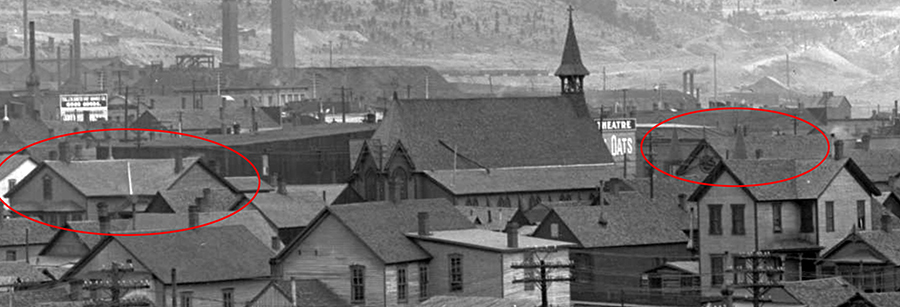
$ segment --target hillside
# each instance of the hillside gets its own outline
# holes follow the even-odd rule
[[[704,97],[713,98],[713,54],[717,55],[718,92],[727,92],[767,75],[785,80],[786,70],[785,55],[790,53],[792,85],[808,94],[827,90],[859,97],[858,105],[877,103],[888,104],[900,91],[883,85],[900,81],[900,49],[900,9],[889,1],[872,1],[868,6],[829,5],[814,1],[746,1],[740,12],[735,0],[295,0],[297,17],[296,46],[299,66],[408,65],[428,65],[440,70],[472,71],[473,76],[450,81],[486,83],[496,81],[477,77],[484,70],[525,70],[552,71],[558,63],[567,14],[566,5],[574,4],[577,31],[584,61],[594,75],[586,80],[588,87],[603,88],[605,68],[607,88],[650,88],[660,82],[679,89],[682,70],[697,69],[696,83]],[[49,36],[62,43],[71,39],[71,18],[81,17],[85,56],[123,55],[138,63],[161,61],[170,65],[178,53],[220,53],[220,0],[165,1],[161,0],[89,0],[83,1],[31,0],[29,17],[37,22],[39,44],[45,44]],[[268,64],[269,14],[268,0],[240,0],[240,26],[249,35],[240,42],[244,66]],[[0,58],[21,57],[21,1],[0,0],[0,31],[6,31],[11,46],[0,47]],[[553,89],[556,81],[550,77],[507,77],[497,85]],[[118,44],[103,41],[104,32],[120,36]],[[38,53],[42,57],[55,57],[55,51],[47,48]]]

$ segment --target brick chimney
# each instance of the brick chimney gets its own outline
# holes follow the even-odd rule
[[[173,170],[175,174],[180,174],[183,170],[183,153],[181,148],[179,148],[175,150],[174,157],[174,170]]]
[[[58,143],[59,160],[63,162],[67,163],[71,162],[71,159],[69,151],[69,145],[67,141],[62,141]]]
[[[881,227],[882,231],[887,232],[891,232],[892,228],[890,215],[888,214],[883,214],[881,217]]]
[[[284,178],[278,178],[276,189],[276,193],[283,195],[287,195],[286,184]]]
[[[202,202],[202,198],[196,198],[195,201],[195,205],[189,206],[188,209],[188,226],[189,228],[194,227],[199,225],[199,217],[200,205]]]
[[[282,243],[279,237],[277,236],[272,236],[271,239],[271,248],[275,251],[279,251],[281,248],[281,243]]]
[[[844,142],[841,140],[837,140],[835,141],[834,142],[834,158],[835,160],[839,160],[843,158],[843,149]]]
[[[99,223],[99,232],[101,233],[108,234],[110,225],[110,218],[108,210],[108,204],[102,202],[97,204],[97,212]]]
[[[864,151],[869,151],[870,149],[871,135],[869,134],[864,134],[861,138],[861,149],[866,150]]]
[[[422,236],[426,236],[430,235],[429,222],[429,213],[427,212],[418,212],[417,216],[418,224],[418,235]]]
[[[204,188],[202,191],[203,195],[202,197],[202,201],[199,205],[200,212],[208,212],[212,211],[210,207],[210,205],[212,201],[211,193],[211,189],[209,188]]]
[[[512,222],[507,225],[507,231],[506,229],[507,237],[507,248],[518,248],[519,246],[518,241],[519,237],[518,232],[519,225],[515,222]]]

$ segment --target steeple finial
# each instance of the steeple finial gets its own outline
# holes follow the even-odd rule
[[[569,16],[569,21],[568,30],[564,46],[561,64],[556,71],[555,75],[560,78],[561,84],[561,90],[563,94],[583,94],[583,81],[584,77],[590,74],[583,64],[581,58],[580,51],[575,33],[573,18],[574,8],[570,5],[567,9]]]

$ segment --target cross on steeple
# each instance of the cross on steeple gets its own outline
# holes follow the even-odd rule
[[[570,21],[572,20],[573,10],[574,12],[574,7],[571,5],[569,5],[567,9],[567,10],[569,14],[569,19]]]

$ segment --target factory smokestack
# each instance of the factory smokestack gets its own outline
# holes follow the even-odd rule
[[[223,16],[222,21],[222,47],[223,51],[222,56],[222,62],[220,66],[224,67],[233,68],[239,67],[240,58],[239,51],[238,22],[238,4],[237,0],[222,0],[222,12]]]
[[[271,0],[270,12],[271,28],[271,63],[273,67],[288,68],[295,68],[294,30],[293,1],[289,0]]]
[[[23,54],[27,56],[29,53],[30,48],[28,48],[29,41],[28,24],[28,0],[23,0],[23,25],[22,29],[23,33]]]
[[[29,59],[30,70],[26,82],[26,87],[30,95],[32,100],[26,109],[27,117],[36,117],[36,113],[35,110],[39,110],[38,104],[40,103],[39,93],[40,81],[36,70],[35,35],[35,22],[29,22],[27,36],[29,39],[28,43]]]
[[[81,49],[80,26],[80,19],[73,19],[73,42],[70,48],[69,76],[65,85],[65,90],[71,92],[78,92],[82,91],[81,68]]]

